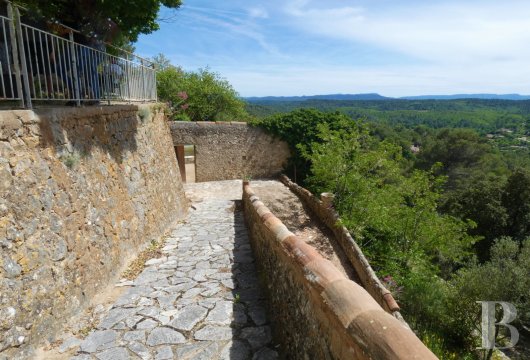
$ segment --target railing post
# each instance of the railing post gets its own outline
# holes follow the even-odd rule
[[[13,64],[15,72],[15,80],[17,88],[17,94],[20,99],[21,107],[24,108],[25,106],[24,97],[22,91],[22,83],[21,76],[19,59],[18,54],[18,50],[16,37],[14,16],[12,4],[9,2],[7,2],[7,11],[9,20],[9,28],[10,38],[12,50],[12,54]],[[14,88],[10,90],[14,92]],[[11,76],[11,74],[8,75]]]
[[[76,105],[79,106],[81,105],[80,96],[78,67],[77,66],[77,58],[75,46],[74,41],[74,37],[73,32],[74,31],[70,30],[69,35],[70,50],[72,55],[71,58],[72,74],[74,82],[74,88],[76,100]]]
[[[145,76],[144,61],[142,58],[140,61],[141,70],[142,84],[142,102],[145,102],[146,95],[145,80]]]
[[[132,80],[131,71],[131,62],[129,59],[129,54],[125,54],[126,57],[125,58],[127,61],[125,63],[127,67],[127,72],[126,70],[127,78],[128,79],[124,79],[127,81],[127,100],[129,103],[130,105],[131,101],[131,78]]]
[[[132,77],[130,73],[131,71],[131,63],[129,59],[129,54],[126,53],[125,55],[126,55],[126,79],[127,86],[128,102],[131,103],[131,95],[130,82]]]
[[[154,98],[155,102],[158,102],[157,85],[157,74],[155,64],[152,64],[153,69],[154,91]]]
[[[20,60],[22,68],[22,80],[24,88],[24,93],[23,91],[25,97],[26,107],[30,109],[32,108],[31,91],[30,92],[29,77],[27,67],[24,42],[20,18],[20,13],[18,7],[15,7],[14,16],[15,14],[16,30],[19,47],[20,55]]]

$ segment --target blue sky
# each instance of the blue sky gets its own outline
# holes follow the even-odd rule
[[[439,0],[435,1],[401,0],[337,0],[317,1],[307,0],[259,1],[225,0],[184,0],[183,6],[177,11],[165,9],[161,10],[161,29],[155,33],[141,36],[136,45],[138,54],[149,57],[163,52],[174,64],[189,70],[208,67],[225,77],[242,96],[289,95],[305,95],[339,93],[361,93],[376,92],[388,96],[467,93],[530,93],[530,1],[510,0]]]

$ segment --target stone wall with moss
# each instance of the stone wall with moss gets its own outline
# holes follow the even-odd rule
[[[126,259],[147,243],[159,237],[176,221],[185,215],[187,207],[168,124],[157,105],[140,107],[125,105],[87,108],[53,108],[34,111],[0,111],[0,359],[23,355],[31,350],[31,345],[45,338],[53,340],[54,329],[62,327],[69,316],[81,310],[96,293],[118,277]]]
[[[289,149],[286,143],[267,134],[263,129],[251,126],[241,122],[170,122],[174,145],[195,145],[196,182],[241,179],[245,177],[256,178],[266,178],[273,177],[281,173],[290,155]]]

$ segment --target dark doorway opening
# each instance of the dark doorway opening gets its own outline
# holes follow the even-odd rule
[[[175,145],[175,150],[179,167],[181,178],[184,183],[194,183],[196,178],[195,152],[195,145]]]

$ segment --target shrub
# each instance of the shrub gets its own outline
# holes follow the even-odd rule
[[[466,230],[470,225],[454,217],[438,214],[437,209],[437,202],[443,178],[436,177],[430,172],[416,170],[406,176],[403,172],[401,162],[401,149],[397,146],[384,142],[378,143],[365,140],[366,133],[363,129],[331,130],[325,123],[319,126],[321,142],[312,144],[312,152],[305,155],[311,162],[311,173],[308,182],[315,192],[333,192],[335,196],[335,205],[344,223],[370,258],[373,266],[384,275],[390,274],[398,280],[414,272],[435,272],[436,263],[445,262],[456,262],[463,259],[476,239],[467,235]]]
[[[168,66],[161,70],[157,74],[157,87],[158,95],[160,100],[169,102],[173,120],[210,121],[228,121],[247,120],[249,117],[244,108],[244,104],[228,81],[224,79],[218,74],[207,69],[201,69],[197,72],[187,72],[174,66]]]
[[[505,301],[514,304],[518,311],[517,325],[521,328],[530,324],[530,272],[530,238],[526,239],[522,244],[506,236],[495,241],[491,249],[491,260],[482,264],[475,262],[460,270],[451,281],[451,297],[449,309],[453,314],[452,321],[448,323],[455,336],[464,339],[465,345],[469,348],[481,345],[473,332],[480,330],[480,322],[481,308],[477,301]],[[500,320],[500,312],[497,320]]]
[[[310,170],[310,161],[306,155],[311,152],[313,143],[321,141],[318,135],[318,125],[327,123],[330,128],[334,130],[356,128],[357,124],[346,116],[338,112],[330,113],[326,113],[313,109],[299,109],[289,113],[283,114],[277,114],[260,120],[256,120],[253,124],[261,127],[284,141],[289,145],[292,155],[285,170],[288,175],[295,180],[303,184]]]

